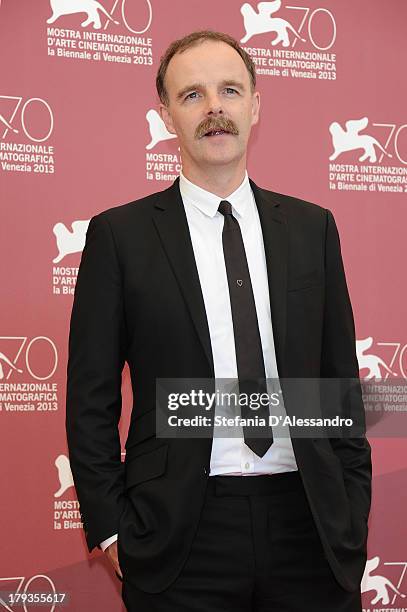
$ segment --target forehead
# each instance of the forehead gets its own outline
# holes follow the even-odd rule
[[[235,49],[222,41],[204,41],[173,56],[167,68],[165,81],[168,92],[174,93],[191,83],[198,81],[209,84],[220,82],[226,79],[233,79],[241,81],[246,86],[249,82],[249,75],[243,60]]]

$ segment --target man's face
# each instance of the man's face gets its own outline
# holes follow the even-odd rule
[[[259,116],[260,96],[258,92],[252,93],[250,87],[250,77],[242,58],[231,46],[221,41],[205,41],[181,53],[174,55],[168,66],[165,78],[165,83],[169,99],[168,107],[160,103],[160,114],[169,132],[178,136],[183,165],[192,164],[201,167],[218,166],[238,162],[245,155],[252,125],[256,124]],[[215,133],[216,129],[221,133]]]

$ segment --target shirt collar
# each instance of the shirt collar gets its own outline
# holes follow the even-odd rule
[[[188,206],[193,205],[206,215],[213,218],[216,214],[221,200],[226,200],[230,202],[235,213],[236,211],[239,217],[245,216],[244,215],[251,197],[251,189],[246,169],[245,176],[242,182],[233,193],[226,197],[222,198],[198,186],[185,177],[181,169],[180,174],[179,187],[184,204]]]

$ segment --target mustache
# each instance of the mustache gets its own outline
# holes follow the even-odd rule
[[[196,138],[200,138],[204,136],[207,132],[212,131],[221,130],[236,135],[239,133],[237,127],[233,121],[225,117],[219,117],[215,118],[209,117],[200,123],[197,128],[195,134]]]

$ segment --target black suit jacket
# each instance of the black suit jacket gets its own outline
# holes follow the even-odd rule
[[[198,523],[208,478],[212,439],[156,438],[155,417],[155,378],[209,378],[214,376],[209,329],[178,178],[169,188],[131,203],[107,210],[91,218],[79,270],[70,325],[67,383],[66,427],[70,462],[80,506],[89,551],[117,531],[119,561],[129,580],[148,592],[160,592],[176,578],[186,558]],[[332,213],[323,207],[260,188],[250,179],[260,217],[265,248],[277,364],[280,378],[358,377],[353,316],[344,273],[338,233]],[[367,524],[371,500],[371,448],[365,436],[352,438],[292,438],[294,454],[327,559],[339,583],[348,591],[358,589],[366,560]],[[126,360],[129,366],[134,400],[126,446],[126,460],[122,463],[118,425],[121,413],[121,373]],[[360,392],[352,403],[352,414],[359,422],[365,415]]]

